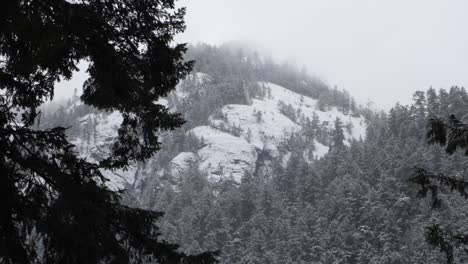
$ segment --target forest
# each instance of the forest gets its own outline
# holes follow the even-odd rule
[[[461,85],[415,91],[409,104],[396,103],[387,111],[358,100],[347,90],[330,83],[291,62],[284,62],[242,42],[175,44],[175,36],[185,31],[185,7],[178,7],[175,0],[103,1],[30,0],[26,1],[5,1],[0,4],[0,238],[0,263],[103,263],[254,264],[261,263],[336,264],[465,263],[468,258],[467,203],[468,181],[464,178],[468,167],[468,92]],[[57,82],[71,79],[84,61],[88,78],[83,84],[67,87],[72,92],[65,98],[54,98]]]
[[[175,94],[168,96],[168,106],[182,112],[187,124],[163,137],[163,146],[154,159],[128,188],[124,201],[133,206],[166,212],[160,226],[166,239],[181,245],[184,251],[195,253],[211,250],[221,250],[221,263],[442,263],[446,256],[425,243],[425,227],[437,223],[462,231],[466,208],[463,198],[452,197],[449,189],[443,190],[444,206],[433,212],[430,199],[418,199],[418,186],[409,181],[418,165],[436,173],[463,174],[466,163],[463,153],[447,155],[442,147],[427,145],[426,133],[430,116],[463,116],[468,105],[468,95],[465,89],[460,87],[436,90],[432,88],[414,93],[412,105],[396,105],[387,112],[354,105],[354,100],[347,92],[333,88],[289,65],[277,64],[243,48],[227,46],[218,47],[203,45],[189,47],[187,57],[198,62],[193,70],[214,77],[202,83],[196,78],[189,78],[177,88],[187,92],[182,98]],[[258,149],[258,154],[253,171],[244,173],[240,182],[232,180],[210,180],[207,174],[198,169],[200,160],[192,159],[182,176],[170,169],[172,159],[180,153],[195,152],[203,145],[203,141],[187,132],[192,128],[208,124],[210,115],[222,115],[219,110],[226,104],[249,104],[249,98],[268,96],[268,90],[257,83],[263,81],[280,83],[294,91],[317,100],[317,111],[327,111],[335,107],[347,115],[365,117],[366,131],[362,138],[346,139],[347,124],[338,119],[331,124],[323,124],[316,115],[316,120],[304,117],[295,105],[279,105],[280,111],[303,127],[299,132],[285,136],[277,146],[279,150],[276,154],[269,148]],[[70,136],[91,138],[96,134],[96,126],[100,119],[83,122],[83,117],[93,118],[87,114],[100,111],[76,103],[76,96],[63,103],[57,111],[44,109],[40,126],[51,126],[68,122]],[[315,141],[330,147],[322,158],[309,160],[305,154],[313,147]],[[227,127],[219,128],[240,138],[242,127]],[[458,250],[459,258],[465,258],[462,246]]]

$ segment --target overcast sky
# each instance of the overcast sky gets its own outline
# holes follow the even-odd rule
[[[424,90],[432,86],[436,88],[448,88],[452,85],[468,86],[468,1],[464,0],[292,0],[285,1],[274,0],[181,0],[179,4],[187,6],[187,30],[178,40],[190,42],[204,42],[218,44],[228,41],[238,40],[251,42],[275,56],[284,60],[295,61],[299,66],[305,65],[310,73],[320,77],[330,84],[349,90],[359,101],[364,102],[369,99],[375,102],[377,106],[388,108],[396,102],[409,103],[412,93],[416,90]]]
[[[180,0],[179,4],[187,7],[187,31],[176,40],[193,43],[202,42],[217,44],[232,41],[243,41],[251,43],[266,53],[281,60],[294,61],[299,67],[306,66],[310,74],[320,77],[328,83],[350,91],[362,104],[369,99],[375,103],[375,107],[387,109],[398,101],[405,104],[409,103],[412,93],[417,90],[425,90],[431,86],[435,88],[448,88],[452,85],[468,86],[468,0],[290,0],[286,1],[274,0]],[[70,93],[64,87],[80,86],[87,76],[81,71],[71,83],[62,83],[56,91],[58,98]]]

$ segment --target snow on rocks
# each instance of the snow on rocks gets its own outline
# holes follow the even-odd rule
[[[229,129],[233,129],[240,128],[239,132],[241,137],[259,149],[266,147],[275,149],[275,146],[280,143],[285,136],[300,129],[300,126],[296,124],[278,111],[278,109],[272,108],[267,105],[262,101],[254,99],[252,105],[240,105],[232,104],[224,106],[221,110],[225,120],[221,120],[212,118],[211,121],[212,125],[216,127],[221,127],[225,126]]]
[[[334,129],[333,124],[337,117],[341,119],[344,125],[350,125],[350,129],[345,131],[346,143],[352,140],[365,137],[366,124],[363,117],[355,117],[341,112],[335,107],[330,107],[323,111],[318,108],[318,101],[314,99],[294,92],[278,85],[272,83],[260,82],[260,86],[264,91],[264,96],[249,99],[249,105],[229,104],[222,107],[218,113],[212,114],[209,120],[209,125],[196,127],[187,132],[202,140],[204,146],[193,152],[182,152],[176,155],[170,162],[168,169],[173,176],[179,178],[191,169],[193,165],[198,165],[198,169],[207,175],[211,181],[228,180],[239,182],[245,173],[254,171],[257,158],[257,151],[264,149],[271,150],[273,154],[278,154],[278,147],[287,137],[293,133],[301,134],[302,127],[301,117],[311,119],[315,115],[319,120],[321,124],[327,124],[330,129]],[[110,154],[110,147],[117,135],[117,130],[122,121],[122,115],[117,111],[86,114],[80,120],[80,132],[72,141],[81,155],[91,161],[96,162]],[[134,165],[127,171],[103,171],[104,175],[111,180],[107,185],[114,189],[122,189],[126,184],[135,182],[144,169]],[[182,85],[178,85],[177,89],[167,98],[162,98],[156,103],[168,106],[170,100],[181,100],[187,99],[188,93]],[[323,157],[330,148],[314,140],[314,149],[305,156],[306,160],[311,160]],[[210,79],[209,75],[197,73],[189,76],[192,80],[202,83]],[[283,110],[285,106],[289,107],[296,116],[301,118],[293,118]],[[286,155],[284,161],[288,161]],[[152,162],[151,158],[148,163]]]
[[[109,146],[117,135],[117,130],[123,120],[121,114],[116,111],[109,113],[103,112],[96,114],[94,113],[88,114],[80,118],[80,130],[79,135],[72,140],[72,143],[75,144],[77,149],[82,156],[88,157],[97,160],[109,154]]]
[[[318,107],[318,100],[296,93],[278,85],[271,83],[261,82],[260,86],[264,87],[268,91],[266,96],[260,100],[263,104],[269,108],[278,108],[279,104],[290,105],[298,112],[306,117],[312,118],[315,112],[321,122],[328,122],[330,128],[333,128],[333,122],[339,117],[344,124],[351,123],[352,125],[351,133],[346,135],[348,140],[355,139],[364,138],[366,129],[365,119],[362,117],[354,117],[350,115],[347,115],[339,111],[336,107],[332,107],[326,111],[320,111]]]
[[[200,162],[199,165],[199,170],[207,173],[209,180],[216,181],[226,179],[230,179],[239,182],[246,171],[249,172],[253,171],[256,159],[256,153],[255,148],[244,139],[230,134],[209,126],[198,126],[187,132],[192,134],[203,141],[204,145],[197,153]]]
[[[110,147],[117,135],[117,131],[123,119],[121,114],[117,111],[112,112],[102,112],[97,114],[93,113],[88,114],[80,118],[80,127],[79,134],[71,140],[79,154],[91,162],[97,162],[108,156],[110,153]],[[124,188],[125,184],[133,182],[137,171],[137,165],[131,165],[125,170],[101,170],[102,174],[110,181],[106,183],[109,188],[116,190]]]
[[[188,171],[193,164],[195,164],[197,157],[194,153],[190,152],[181,152],[171,160],[170,165],[170,171],[171,175],[175,176],[180,178],[180,176]]]
[[[324,145],[320,143],[316,140],[314,140],[314,142],[315,150],[313,152],[314,158],[320,158],[324,156],[324,155],[328,153],[329,149],[329,147]]]
[[[320,111],[317,106],[317,100],[304,96],[272,83],[263,83],[259,84],[266,92],[264,97],[252,99],[252,103],[249,105],[230,104],[223,107],[220,115],[213,115],[210,119],[210,124],[214,127],[236,133],[258,149],[266,148],[271,150],[276,151],[276,146],[286,137],[292,133],[300,131],[302,127],[298,120],[292,120],[286,116],[281,111],[281,105],[291,106],[297,114],[298,112],[305,117],[312,119],[313,115],[317,115],[321,123],[326,122],[331,130],[333,127],[333,123],[338,117],[342,120],[344,125],[351,123],[351,133],[345,132],[347,141],[365,137],[365,124],[364,119],[343,114],[334,107],[327,111]],[[313,154],[315,158],[320,158],[328,152],[328,147],[315,141],[315,150]]]

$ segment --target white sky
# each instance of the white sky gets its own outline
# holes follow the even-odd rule
[[[203,42],[218,44],[233,40],[247,41],[265,49],[276,57],[306,66],[309,73],[320,77],[328,83],[349,90],[360,102],[365,102],[369,99],[375,102],[377,107],[388,108],[398,101],[409,104],[412,93],[417,90],[425,90],[431,86],[435,88],[448,88],[452,85],[468,86],[468,1],[464,0],[290,0],[286,1],[274,0],[181,0],[180,4],[187,7],[187,31],[178,39],[187,42]]]
[[[191,43],[203,42],[214,44],[238,40],[252,43],[262,51],[281,60],[293,61],[299,66],[305,65],[310,73],[323,79],[328,83],[350,91],[360,102],[373,101],[377,108],[389,108],[399,101],[404,104],[409,103],[412,93],[417,90],[425,90],[431,86],[435,88],[448,88],[452,85],[468,86],[468,0],[290,0],[286,1],[274,0],[180,0],[178,5],[187,6],[187,30],[176,40]],[[69,94],[76,87],[80,88],[86,76],[82,69],[71,82],[59,84],[56,90],[56,97],[62,97]]]

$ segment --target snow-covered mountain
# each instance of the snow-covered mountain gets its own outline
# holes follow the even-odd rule
[[[334,129],[333,122],[338,118],[350,128],[345,131],[346,142],[365,138],[365,121],[363,117],[340,112],[337,107],[330,107],[325,111],[319,109],[317,100],[290,90],[277,84],[266,82],[258,82],[257,89],[262,90],[255,96],[248,97],[248,104],[227,104],[211,113],[204,124],[191,127],[184,133],[201,141],[201,145],[191,151],[182,151],[173,156],[167,164],[162,164],[156,158],[147,162],[159,164],[160,169],[151,172],[160,175],[168,173],[178,178],[195,164],[200,172],[207,175],[211,181],[232,180],[239,183],[246,172],[251,173],[255,170],[258,152],[268,150],[274,157],[281,154],[278,148],[287,138],[293,135],[302,135],[304,131],[304,120],[310,120],[317,117],[322,127],[330,131]],[[107,113],[101,112],[93,113],[79,117],[79,130],[72,137],[72,141],[81,155],[92,161],[96,161],[109,153],[110,145],[117,134],[117,129],[123,119],[118,112]],[[120,188],[127,184],[133,184],[140,177],[145,166],[141,164],[135,164],[125,171],[108,171],[104,174],[110,178],[113,187]],[[179,105],[189,104],[193,99],[190,94],[191,86],[179,85],[176,90],[168,97],[157,102],[178,109]],[[310,162],[320,158],[328,152],[329,147],[314,138],[310,146],[313,150],[306,154]],[[205,73],[198,73],[190,76],[192,82],[202,83],[209,79],[209,75]],[[293,110],[294,118],[285,114],[284,107]],[[72,111],[78,104],[72,104],[68,110]],[[288,157],[287,153],[283,153],[284,159]],[[165,139],[163,135],[163,146]],[[161,152],[165,151],[164,147]]]
[[[292,134],[297,133],[301,134],[303,128],[300,122],[292,120],[283,114],[281,110],[281,105],[287,105],[306,118],[312,118],[315,113],[321,122],[325,122],[329,129],[333,129],[333,121],[339,118],[344,122],[351,125],[351,130],[345,132],[348,141],[365,137],[365,120],[361,117],[353,117],[338,111],[335,107],[327,111],[319,111],[317,105],[317,100],[304,96],[272,83],[260,83],[260,88],[268,90],[267,95],[251,99],[251,103],[247,105],[229,104],[222,107],[219,114],[210,116],[208,126],[197,126],[188,132],[205,142],[204,146],[195,153],[200,162],[199,169],[204,172],[213,180],[219,180],[225,178],[230,178],[239,182],[246,171],[253,172],[258,150],[267,149],[277,155],[279,144]],[[328,147],[314,139],[314,149],[312,153],[314,158],[320,158],[328,152]],[[237,130],[234,135],[226,131]]]
[[[193,48],[188,56],[198,62],[194,72],[181,82],[171,94],[155,103],[166,106],[172,111],[180,112],[188,123],[180,128],[161,135],[162,149],[151,159],[144,164],[134,164],[126,170],[108,171],[103,172],[110,180],[110,187],[117,189],[130,186],[137,189],[151,181],[158,181],[162,178],[171,180],[160,181],[176,185],[182,179],[195,170],[214,182],[227,180],[240,183],[246,173],[252,174],[259,171],[260,164],[265,164],[263,152],[274,162],[285,166],[292,152],[300,152],[309,164],[327,154],[333,143],[331,138],[337,121],[342,125],[344,144],[348,145],[353,140],[365,139],[366,122],[352,98],[344,91],[330,88],[318,80],[287,66],[283,66],[259,59],[254,54],[247,55],[229,50],[209,48]],[[72,141],[79,153],[90,161],[98,161],[108,155],[122,118],[119,112],[102,112],[81,104],[76,95],[64,107],[48,115],[50,124],[66,124],[72,127],[69,132]]]

